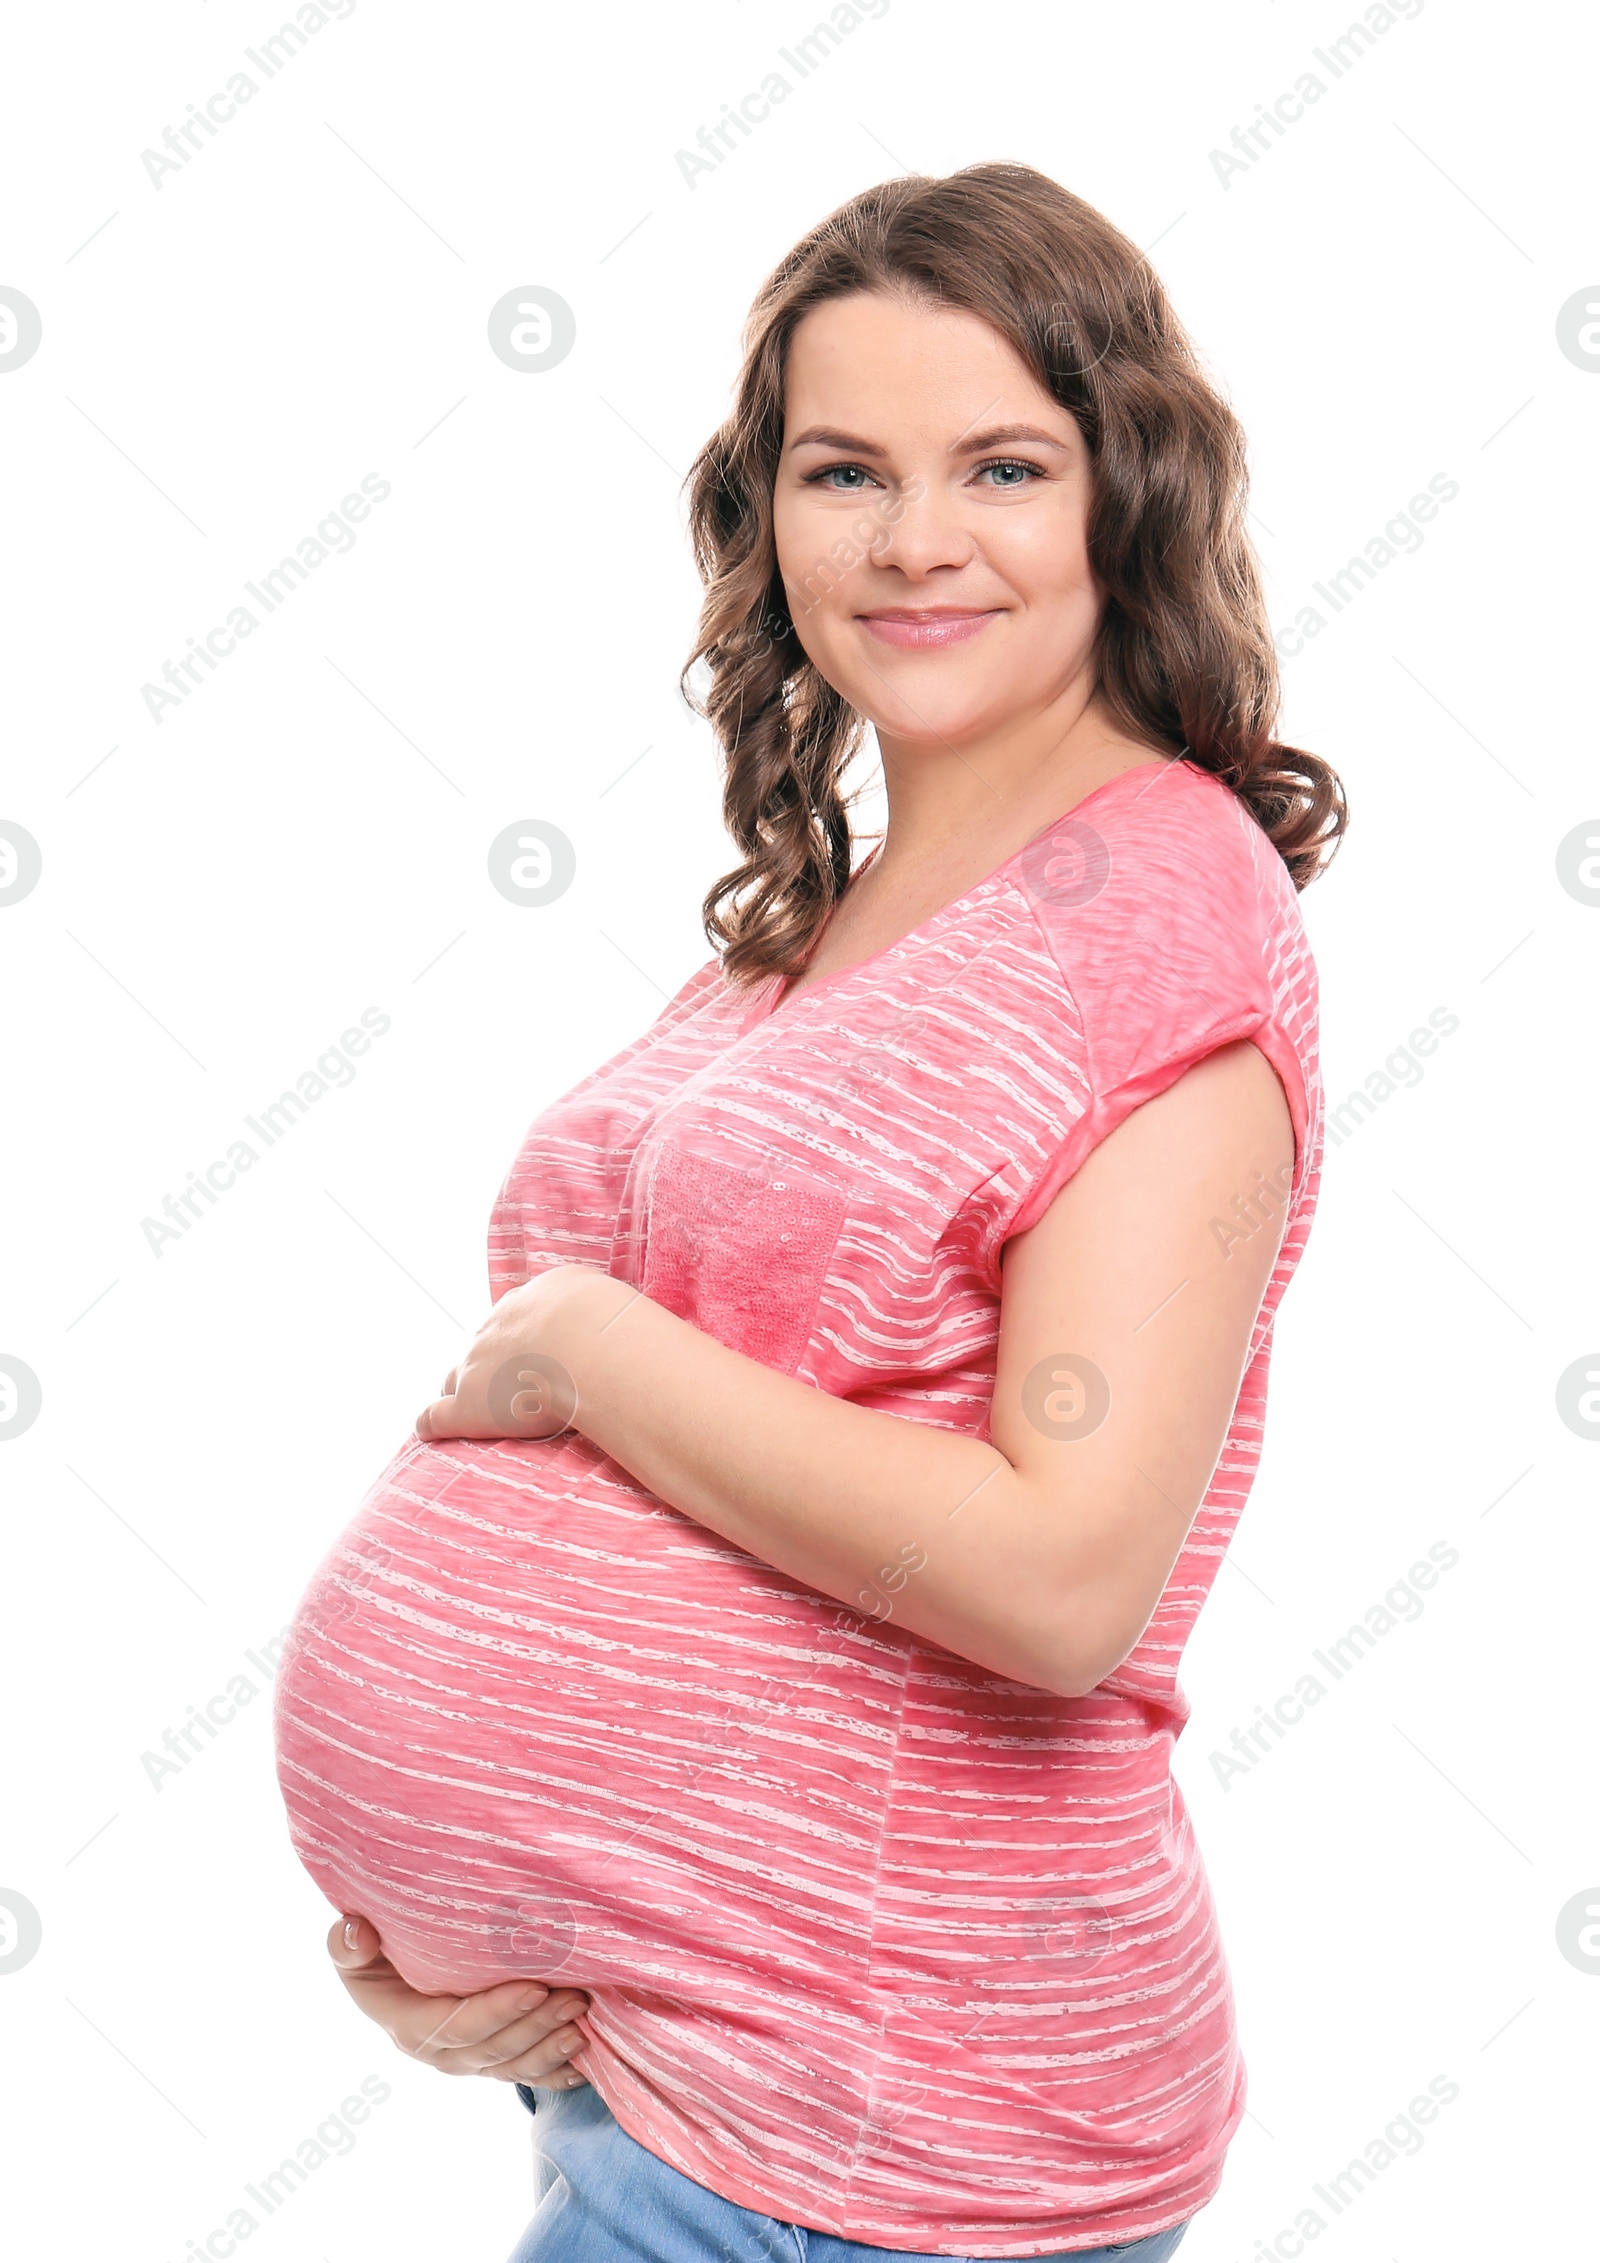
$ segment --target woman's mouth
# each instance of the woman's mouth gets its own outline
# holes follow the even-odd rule
[[[859,614],[856,619],[869,634],[886,643],[914,649],[936,649],[969,639],[997,616],[1000,609],[930,608],[895,608]]]

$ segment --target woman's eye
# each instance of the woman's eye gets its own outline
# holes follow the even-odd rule
[[[1030,479],[1042,476],[1039,467],[1017,460],[1006,459],[996,461],[980,467],[978,477],[991,472],[997,475],[994,484],[1001,487],[1015,487],[1025,483]]]
[[[840,483],[837,491],[855,491],[872,477],[862,465],[845,464],[826,467],[808,477],[807,484],[833,484],[836,480]]]

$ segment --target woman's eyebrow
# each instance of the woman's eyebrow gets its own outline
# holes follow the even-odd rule
[[[949,452],[953,454],[977,453],[996,445],[1008,443],[1030,443],[1068,452],[1070,444],[1045,430],[1025,423],[993,426],[977,434],[965,437],[953,444]]]
[[[888,451],[869,441],[834,428],[822,426],[810,426],[787,442],[787,447],[794,448],[807,445],[820,445],[846,450],[854,454],[883,458]]]
[[[948,452],[953,455],[966,455],[980,452],[995,445],[1024,442],[1068,452],[1070,444],[1039,428],[1023,422],[992,427],[973,435],[964,435],[952,443]],[[843,450],[855,455],[882,459],[889,453],[886,449],[862,437],[835,428],[817,425],[806,428],[786,444],[789,449],[815,444]]]

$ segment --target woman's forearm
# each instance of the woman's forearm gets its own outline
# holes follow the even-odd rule
[[[489,1379],[519,1375],[518,1359],[560,1361],[576,1388],[575,1426],[666,1502],[760,1559],[864,1615],[892,1623],[1007,1677],[1070,1696],[1095,1688],[1135,1647],[1170,1578],[1228,1436],[1283,1222],[1219,1242],[1214,1230],[1240,1188],[1294,1162],[1293,1128],[1277,1073],[1251,1043],[1217,1049],[1102,1140],[1035,1225],[1006,1243],[989,1442],[857,1405],[767,1368],[600,1271],[576,1265],[548,1271],[497,1303],[466,1363],[465,1401],[445,1399],[419,1419],[424,1434],[507,1435]]]
[[[833,1398],[724,1346],[622,1283],[597,1273],[567,1282],[547,1341],[577,1384],[576,1427],[669,1504],[757,1557],[872,1619],[887,1620],[1006,1676],[1069,1695],[1086,1686],[1070,1621],[1074,1547],[1068,1517],[1041,1517],[1037,1493],[995,1446]]]

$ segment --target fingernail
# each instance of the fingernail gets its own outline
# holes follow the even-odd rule
[[[343,1929],[343,1939],[346,1946],[352,1949],[357,1947],[358,1920],[350,1919],[345,1922]]]
[[[536,2008],[546,2000],[547,1990],[541,1986],[527,1989],[516,1999],[518,2008],[526,2010]]]

